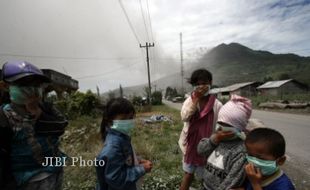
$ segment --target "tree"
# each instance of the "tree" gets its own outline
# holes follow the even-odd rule
[[[167,87],[166,89],[165,98],[168,99],[175,97],[179,94],[178,93],[176,89],[176,88]]]
[[[170,95],[171,97],[171,93],[173,89],[172,88],[168,86],[166,89],[165,96],[166,100]]]
[[[283,80],[290,79],[290,78],[289,74],[285,73],[281,73],[283,74],[280,74],[278,78],[279,80]]]
[[[119,89],[120,93],[120,97],[123,97],[123,89],[121,85],[121,83]]]
[[[77,117],[82,115],[86,115],[95,116],[96,114],[96,110],[95,108],[99,106],[100,102],[98,96],[90,91],[89,89],[86,93],[79,92],[75,92],[65,99],[58,101],[57,102],[56,106],[71,119],[73,119]]]
[[[149,101],[149,98],[151,98],[151,95],[149,95],[149,88],[150,87],[146,86],[142,89],[144,90],[144,94],[147,98],[148,96],[147,101]],[[148,103],[149,103],[150,102],[148,102]]]
[[[110,99],[116,98],[115,97],[115,93],[114,92],[110,90],[108,93],[109,100]]]
[[[91,115],[95,107],[98,106],[99,102],[99,100],[97,96],[89,90],[88,90],[85,95],[84,93],[79,103],[80,113],[80,115]]]
[[[162,92],[158,91],[156,91],[152,93],[152,105],[161,105],[162,103]]]
[[[273,78],[270,76],[265,76],[263,79],[263,81],[264,83],[269,81],[273,81]]]
[[[143,100],[141,96],[134,96],[132,99],[133,106],[134,105],[139,106],[143,105]]]

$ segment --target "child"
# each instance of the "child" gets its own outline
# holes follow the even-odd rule
[[[245,144],[248,154],[247,159],[249,163],[245,166],[245,170],[247,175],[248,180],[245,185],[246,190],[293,190],[295,189],[290,180],[283,172],[278,166],[283,165],[286,159],[285,154],[285,139],[280,133],[275,130],[268,128],[256,128],[249,133],[246,139]]]
[[[250,100],[236,95],[232,95],[230,100],[220,109],[218,117],[216,131],[209,139],[207,138],[202,139],[198,145],[197,149],[198,153],[206,157],[207,159],[207,163],[205,167],[203,179],[203,185],[205,190],[227,190],[235,187],[239,187],[243,184],[245,177],[245,173],[243,169],[246,162],[246,151],[244,143],[246,127],[252,111],[251,102]]]
[[[209,92],[212,82],[212,74],[208,70],[204,69],[198,69],[192,73],[189,83],[195,88],[190,97],[186,99],[182,107],[181,112],[181,117],[184,122],[184,126],[179,139],[179,145],[184,155],[183,160],[183,169],[185,173],[183,179],[181,183],[180,190],[188,190],[193,179],[195,171],[200,178],[206,161],[205,158],[197,154],[197,146],[199,142],[202,138],[210,137],[215,127],[218,112],[222,104],[218,101],[214,95],[210,95]]]
[[[101,132],[104,143],[104,148],[98,156],[97,159],[99,163],[100,159],[105,161],[104,167],[96,166],[97,177],[99,182],[97,189],[102,190],[134,190],[138,189],[137,182],[146,172],[150,172],[152,168],[152,163],[147,160],[142,160],[137,164],[135,164],[136,157],[132,148],[130,135],[132,130],[134,127],[134,119],[135,111],[133,105],[127,100],[123,98],[116,98],[118,99],[113,99],[108,102],[104,111],[101,126]]]

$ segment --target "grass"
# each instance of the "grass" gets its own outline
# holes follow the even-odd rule
[[[100,138],[99,132],[99,128],[100,118],[96,119],[89,117],[80,117],[75,120],[71,120],[69,125],[65,133],[62,138],[62,150],[70,157],[82,157],[83,160],[93,160],[102,148],[102,144]],[[64,174],[63,190],[69,190],[74,189],[87,190],[94,189],[96,182],[96,175],[94,167],[82,167],[77,164],[74,166],[70,166],[70,163],[69,166],[65,167]]]
[[[181,159],[182,161],[182,154],[178,146],[178,138],[183,126],[180,117],[179,111],[163,105],[159,106],[153,106],[151,111],[136,114],[136,127],[132,135],[132,143],[137,155],[144,159],[152,160],[153,164],[153,171],[144,176],[144,184],[142,189],[146,190],[177,189],[182,179],[183,173]],[[77,157],[81,156],[85,160],[93,160],[95,158],[102,148],[102,144],[99,133],[100,118],[81,117],[71,121],[62,140],[62,150],[70,156]],[[94,167],[81,167],[77,165],[76,167],[70,166],[65,167],[63,190],[76,189],[85,190],[94,189],[96,182],[96,175]],[[163,122],[151,124],[147,124],[143,122],[143,118],[149,117],[155,114],[162,114],[170,118],[171,122]],[[197,186],[198,182],[193,183]]]
[[[183,126],[180,120],[180,115],[179,111],[170,108],[165,106],[154,106],[151,112],[147,112],[142,114],[138,114],[137,119],[139,123],[133,136],[132,142],[134,146],[136,151],[142,158],[150,160],[153,162],[153,171],[145,176],[144,181],[143,189],[148,190],[154,189],[158,190],[163,189],[177,189],[181,181],[182,175],[183,175],[181,165],[182,156],[181,152],[178,147],[178,140],[180,132]],[[144,124],[141,121],[142,118],[150,116],[154,114],[162,114],[170,118],[173,122],[165,122],[150,124]]]
[[[145,175],[142,190],[177,190],[182,179],[183,173],[181,159],[182,161],[182,155],[177,143],[183,125],[181,121],[179,111],[162,105],[163,106],[153,106],[151,111],[136,114],[136,127],[132,135],[132,143],[138,156],[145,159],[151,160],[153,164],[152,172]],[[71,121],[62,139],[62,148],[64,152],[70,156],[78,157],[80,156],[85,160],[93,160],[101,150],[103,145],[99,133],[99,127],[101,118],[81,117]],[[96,184],[96,173],[94,167],[67,166],[65,168],[63,190],[69,190],[73,189],[80,190],[87,190],[94,189]],[[165,122],[149,124],[145,124],[142,119],[155,114],[162,114],[170,118],[172,122]],[[296,168],[291,168],[288,164],[283,168],[286,170],[296,186],[297,189],[304,189],[305,182],[296,177]],[[199,188],[200,186],[198,181],[194,181],[193,187]]]

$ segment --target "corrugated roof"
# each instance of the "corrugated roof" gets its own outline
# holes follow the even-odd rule
[[[265,83],[258,87],[256,88],[258,89],[273,88],[277,88],[283,85],[288,82],[292,81],[294,79],[287,79],[287,80],[271,81],[269,81]]]
[[[241,88],[252,84],[256,82],[245,82],[243,83],[237,83],[226,87],[218,88],[211,89],[210,93],[215,94],[221,92],[229,92],[234,91]]]
[[[225,87],[227,90],[228,91],[234,91],[241,88],[252,84],[256,82],[246,82],[244,83],[238,83]]]
[[[216,94],[222,91],[220,90],[223,88],[214,88],[210,90],[210,94]]]

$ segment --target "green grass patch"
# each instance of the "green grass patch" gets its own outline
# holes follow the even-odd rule
[[[144,159],[152,160],[153,164],[153,168],[152,172],[145,175],[143,189],[146,190],[159,190],[178,189],[178,188],[183,176],[182,163],[182,154],[178,146],[179,135],[182,129],[183,125],[180,118],[180,113],[179,111],[161,104],[160,106],[153,106],[152,111],[146,112],[138,112],[136,116],[136,127],[132,135],[132,143],[137,155]],[[101,118],[82,117],[71,121],[62,139],[62,148],[64,152],[70,156],[80,156],[87,160],[93,160],[102,149],[102,143],[99,133],[99,129]],[[84,189],[82,190],[94,189],[96,182],[96,175],[94,167],[83,167],[77,166],[75,167],[69,166],[65,168],[63,189]],[[142,119],[153,115],[155,114],[162,114],[171,119],[171,121],[148,124],[144,123]],[[199,186],[197,181],[193,183],[195,187]]]

